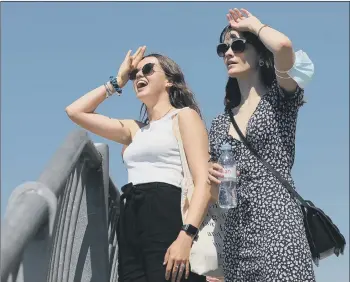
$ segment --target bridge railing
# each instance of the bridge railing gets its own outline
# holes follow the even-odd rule
[[[48,281],[53,282],[84,281],[117,281],[117,254],[116,225],[119,214],[119,193],[109,176],[109,157],[108,146],[104,144],[93,144],[85,131],[79,130],[69,135],[53,157],[37,181],[26,182],[17,187],[10,196],[5,216],[2,222],[1,235],[1,281],[32,282]]]

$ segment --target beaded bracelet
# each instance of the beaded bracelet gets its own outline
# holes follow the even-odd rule
[[[120,93],[117,95],[121,95],[122,91],[122,90],[119,86],[117,82],[117,78],[112,76],[110,76],[110,81],[109,81],[117,93]]]

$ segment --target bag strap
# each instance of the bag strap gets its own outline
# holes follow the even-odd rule
[[[302,206],[307,207],[310,205],[301,197],[287,180],[282,177],[280,173],[275,170],[272,166],[259,156],[256,150],[250,146],[250,145],[247,140],[242,133],[237,124],[234,118],[232,111],[230,109],[229,113],[231,121],[236,131],[240,137],[243,142],[258,160],[260,160],[270,171],[292,195],[295,198],[299,201]]]
[[[192,176],[190,172],[188,164],[186,155],[185,153],[180,131],[178,119],[178,111],[175,115],[174,113],[173,122],[173,130],[178,143],[179,150],[180,156],[181,161],[184,175],[184,178],[189,179],[187,180],[193,181]]]

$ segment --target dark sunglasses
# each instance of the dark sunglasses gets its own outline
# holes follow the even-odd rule
[[[144,65],[141,70],[143,75],[146,76],[152,75],[155,71],[154,70],[154,63],[148,63]],[[139,71],[139,69],[133,69],[129,74],[129,79],[131,80],[135,80],[136,78],[136,76]]]
[[[217,45],[217,53],[219,57],[224,57],[225,53],[227,52],[230,47],[234,53],[243,53],[246,47],[246,39],[244,39],[238,38],[240,39],[235,39],[231,44],[223,43],[219,43],[221,44]]]

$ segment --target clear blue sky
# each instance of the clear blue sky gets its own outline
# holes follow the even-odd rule
[[[246,8],[266,23],[288,35],[293,42],[296,50],[301,49],[307,52],[315,64],[315,78],[305,91],[308,102],[300,111],[297,133],[297,152],[293,173],[298,189],[306,199],[310,199],[330,215],[349,240],[349,3],[249,3],[139,3],[80,3],[41,3],[1,3],[1,190],[2,194],[1,201],[3,213],[10,193],[18,185],[25,181],[36,180],[48,161],[67,135],[77,127],[67,118],[64,110],[66,106],[86,92],[104,83],[110,75],[115,74],[128,49],[136,50],[139,45],[147,45],[149,52],[160,52],[173,58],[182,68],[191,87],[195,92],[203,112],[207,127],[215,116],[223,111],[223,101],[226,76],[225,68],[215,51],[220,31],[226,24],[225,14],[229,8]],[[129,84],[124,91],[123,96],[110,98],[99,108],[99,112],[113,117],[138,119],[140,104]],[[333,257],[321,262],[321,266],[316,271],[319,282],[335,281],[340,282],[349,281],[349,252],[346,248],[346,255],[339,258]],[[121,146],[92,135],[93,142],[107,142],[110,147],[110,174],[119,188],[128,180],[120,155]]]

